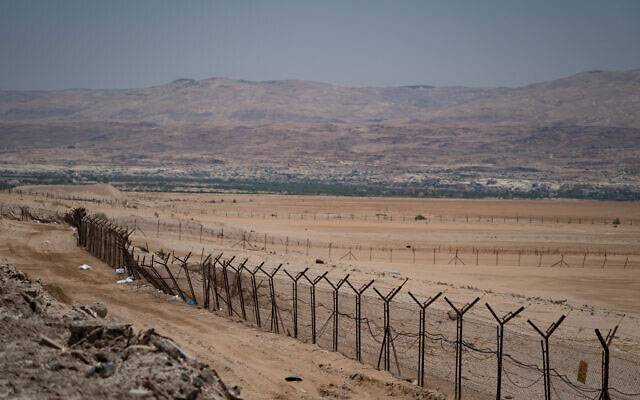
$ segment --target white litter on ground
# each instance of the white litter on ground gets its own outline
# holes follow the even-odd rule
[[[130,276],[122,280],[118,280],[117,283],[120,284],[126,284],[130,283],[134,281],[133,277]]]
[[[124,268],[116,268],[115,271],[116,274],[124,274],[126,273],[126,269]]]
[[[79,266],[79,269],[83,270],[87,270],[92,269],[91,265],[83,264]]]

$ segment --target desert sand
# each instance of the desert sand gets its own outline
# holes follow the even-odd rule
[[[282,263],[289,271],[299,271],[308,266],[314,274],[326,271],[336,280],[348,273],[355,284],[374,279],[380,288],[393,288],[409,277],[406,289],[419,296],[427,297],[441,291],[460,305],[478,296],[502,314],[524,305],[526,315],[515,319],[513,329],[531,339],[533,360],[536,355],[536,334],[526,324],[528,318],[545,327],[561,315],[569,316],[557,334],[558,341],[579,343],[598,348],[593,329],[605,330],[620,325],[613,348],[635,360],[640,354],[640,222],[639,203],[551,200],[536,201],[355,198],[229,194],[126,193],[126,199],[90,202],[76,200],[72,187],[55,196],[0,194],[0,202],[64,209],[73,206],[86,206],[93,213],[102,213],[124,225],[137,228],[132,240],[140,248],[174,250],[179,254],[223,253],[249,259],[251,266],[264,261],[270,267]],[[36,238],[21,244],[5,244],[0,254],[9,256],[9,261],[41,274],[45,281],[55,279],[68,286],[62,290],[84,301],[97,297],[114,304],[116,312],[143,325],[152,317],[154,324],[178,331],[186,347],[200,354],[210,347],[225,352],[212,358],[235,364],[227,376],[218,368],[224,381],[235,381],[253,394],[265,379],[273,393],[284,390],[283,398],[301,397],[300,387],[312,398],[320,394],[323,385],[348,383],[350,372],[370,373],[375,385],[357,385],[359,398],[378,398],[377,385],[394,381],[390,376],[353,363],[338,355],[290,340],[238,325],[204,311],[189,310],[151,293],[115,285],[112,271],[102,268],[88,281],[71,267],[88,256],[75,247],[66,229],[13,223],[4,237]],[[315,376],[297,387],[284,384],[280,378],[284,371]],[[469,316],[489,324],[492,319],[484,307],[477,307]],[[52,246],[62,253],[54,257],[41,248],[46,241],[61,240],[62,246]],[[441,391],[451,393],[447,381],[432,380]],[[436,312],[446,312],[448,306],[443,302],[436,304]],[[403,290],[397,301],[411,302]],[[159,300],[165,302],[160,310],[152,311]],[[573,373],[573,358],[564,367]],[[598,367],[592,363],[592,374],[598,375]],[[235,341],[246,337],[246,341],[236,347]],[[622,221],[618,226],[611,223],[615,217]],[[193,331],[208,326],[200,335]],[[427,220],[414,220],[419,213]],[[476,398],[488,398],[479,391]],[[251,344],[257,338],[263,345]],[[252,349],[236,352],[232,348]]]

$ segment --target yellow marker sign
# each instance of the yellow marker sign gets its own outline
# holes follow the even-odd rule
[[[580,361],[578,370],[577,379],[580,383],[586,384],[586,381],[588,369],[588,363],[584,361]]]

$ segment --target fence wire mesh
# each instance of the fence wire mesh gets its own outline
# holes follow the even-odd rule
[[[294,299],[293,281],[280,270],[273,276],[273,300],[268,276],[274,269],[263,267],[255,272],[255,297],[253,291],[252,273],[255,266],[243,265],[235,260],[228,264],[221,259],[212,269],[208,308],[267,330],[294,337],[304,342],[313,343],[315,325],[315,344],[324,349],[337,351],[350,358],[357,359],[357,331],[356,293],[345,284],[338,291],[338,310],[335,318],[334,301],[335,291],[323,277],[314,285],[304,278],[298,279],[296,305]],[[602,348],[593,335],[564,325],[550,338],[550,390],[554,399],[595,399],[600,397]],[[464,392],[487,398],[495,396],[497,376],[497,324],[483,304],[478,302],[464,317],[461,379]],[[503,366],[501,390],[503,398],[524,399],[544,399],[543,367],[540,339],[527,324],[525,317],[518,317],[505,326]],[[437,301],[425,310],[425,382],[452,392],[456,366],[456,316],[444,301]],[[402,291],[389,305],[391,342],[390,357],[390,372],[399,378],[418,382],[419,346],[419,306]],[[384,370],[384,301],[370,289],[362,295],[361,316],[361,361]],[[640,399],[640,356],[612,346],[610,370],[609,393],[611,399]],[[186,298],[201,306],[206,304],[206,282],[201,265],[175,262],[166,265]],[[581,361],[588,365],[585,383],[577,381],[577,372]],[[170,286],[174,284],[169,272],[155,266],[162,280]],[[312,283],[320,274],[313,272],[306,272]],[[379,288],[383,294],[394,288]],[[338,279],[330,278],[335,285]],[[152,268],[141,264],[140,268]],[[187,270],[191,278],[190,287]]]

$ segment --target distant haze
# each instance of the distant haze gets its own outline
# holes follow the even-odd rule
[[[145,89],[33,91],[0,91],[0,123],[83,123],[90,121],[138,123],[142,122],[168,126],[185,125],[202,127],[292,123],[315,124],[378,124],[431,126],[436,125],[518,125],[522,126],[567,125],[640,128],[640,69],[622,72],[588,71],[561,79],[517,88],[483,88],[415,86],[354,88],[297,80],[255,82],[213,78],[198,81],[183,79]],[[0,134],[4,133],[0,124]]]
[[[254,80],[302,79],[351,86],[390,86],[420,84],[443,86],[459,85],[475,87],[517,86],[559,78],[587,70],[628,70],[640,67],[640,1],[495,1],[296,1],[111,1],[77,0],[16,1],[0,0],[0,89],[123,88],[153,86],[181,78],[203,79],[213,77]]]

